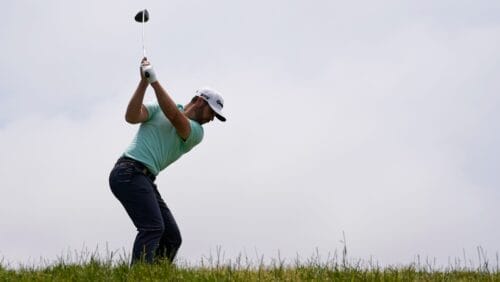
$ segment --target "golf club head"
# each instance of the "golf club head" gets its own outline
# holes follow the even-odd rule
[[[135,17],[135,21],[139,22],[148,22],[149,18],[149,12],[145,9],[138,12]],[[144,17],[144,21],[143,20]]]

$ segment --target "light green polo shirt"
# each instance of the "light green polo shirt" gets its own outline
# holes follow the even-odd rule
[[[158,104],[155,103],[146,105],[148,112],[148,120],[141,124],[137,133],[129,146],[126,150],[123,155],[134,159],[141,162],[155,175],[185,154],[202,141],[204,133],[201,125],[197,121],[190,120],[191,130],[190,134],[185,141],[178,135],[175,128],[172,124],[166,117]],[[184,111],[183,105],[177,105],[180,111]]]

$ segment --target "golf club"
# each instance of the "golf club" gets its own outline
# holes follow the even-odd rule
[[[146,57],[145,40],[145,22],[148,22],[149,18],[149,12],[146,10],[148,9],[145,9],[138,12],[135,17],[135,21],[138,22],[142,23],[142,39],[143,53],[143,57]]]

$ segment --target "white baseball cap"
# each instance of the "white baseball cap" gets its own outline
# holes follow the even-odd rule
[[[222,110],[224,102],[224,101],[220,93],[215,90],[211,89],[207,87],[203,87],[205,88],[201,88],[196,91],[196,95],[200,97],[206,101],[214,112],[215,112],[215,116],[221,121],[225,122],[226,118],[222,115]]]

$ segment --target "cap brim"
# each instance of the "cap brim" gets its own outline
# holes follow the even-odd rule
[[[225,122],[226,120],[226,118],[216,109],[207,101],[207,103],[211,109],[212,109],[215,114],[215,115],[220,121]],[[206,101],[203,97],[202,98]]]
[[[225,122],[226,120],[226,119],[220,112],[220,110],[219,110],[213,106],[212,105],[205,97],[198,95],[198,97],[200,97],[205,101],[206,101],[209,106],[213,111],[215,114],[215,115],[220,121]]]
[[[218,119],[223,122],[227,121],[226,120],[226,118],[221,115],[216,113],[215,115],[217,118]]]

